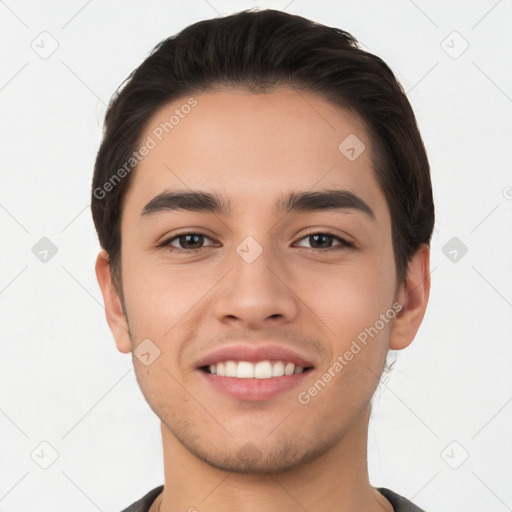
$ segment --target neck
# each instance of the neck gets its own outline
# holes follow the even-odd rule
[[[165,481],[163,495],[154,505],[160,504],[160,512],[190,511],[227,512],[295,512],[299,509],[311,511],[320,510],[334,510],[338,512],[361,510],[372,512],[394,511],[389,502],[369,484],[367,465],[367,438],[370,407],[369,405],[345,435],[326,453],[287,472],[267,475],[230,473],[213,467],[192,454],[177,440],[169,429],[162,423],[161,427],[163,441]]]

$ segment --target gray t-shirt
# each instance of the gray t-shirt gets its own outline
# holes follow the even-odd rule
[[[376,488],[385,497],[386,497],[393,507],[395,512],[425,512],[405,498],[386,488]],[[123,512],[148,512],[152,504],[162,491],[164,486],[161,485],[148,493],[141,499],[122,511]]]

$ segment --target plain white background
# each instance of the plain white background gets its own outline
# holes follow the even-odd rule
[[[101,1],[35,2],[8,0],[0,3],[1,36],[0,105],[2,262],[0,269],[1,347],[0,424],[1,428],[0,507],[3,511],[119,511],[164,481],[159,423],[140,394],[132,369],[131,356],[118,353],[105,320],[100,292],[94,274],[94,261],[99,248],[90,213],[90,186],[94,159],[100,140],[106,104],[117,87],[159,41],[196,21],[256,6],[280,9],[347,30],[388,63],[402,83],[413,106],[431,163],[437,218],[432,244],[432,294],[425,320],[414,343],[399,355],[394,369],[375,397],[369,437],[369,465],[372,485],[394,489],[428,511],[512,511],[512,378],[512,306],[511,265],[512,175],[510,171],[512,122],[511,1],[435,2],[419,1],[230,2],[218,0],[173,1]],[[49,238],[58,251],[44,263],[32,251],[42,237]]]

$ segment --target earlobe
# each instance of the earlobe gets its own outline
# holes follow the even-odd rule
[[[107,322],[114,337],[118,350],[123,353],[129,353],[131,348],[128,324],[123,309],[120,297],[112,281],[111,268],[109,258],[107,252],[102,249],[98,255],[96,262],[95,269],[97,278],[103,297],[105,308],[105,313]]]
[[[389,348],[393,350],[400,350],[407,347],[414,339],[422,321],[425,313],[428,301],[430,289],[430,250],[428,244],[422,244],[414,255],[409,264],[405,281],[400,287],[396,299],[403,307],[393,321],[390,332],[390,339]]]

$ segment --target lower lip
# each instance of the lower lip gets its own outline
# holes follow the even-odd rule
[[[297,374],[286,376],[263,379],[252,378],[242,379],[231,377],[225,377],[211,374],[202,370],[199,370],[208,383],[218,391],[237,400],[256,401],[264,401],[286,392],[297,386],[311,371],[310,370]]]

